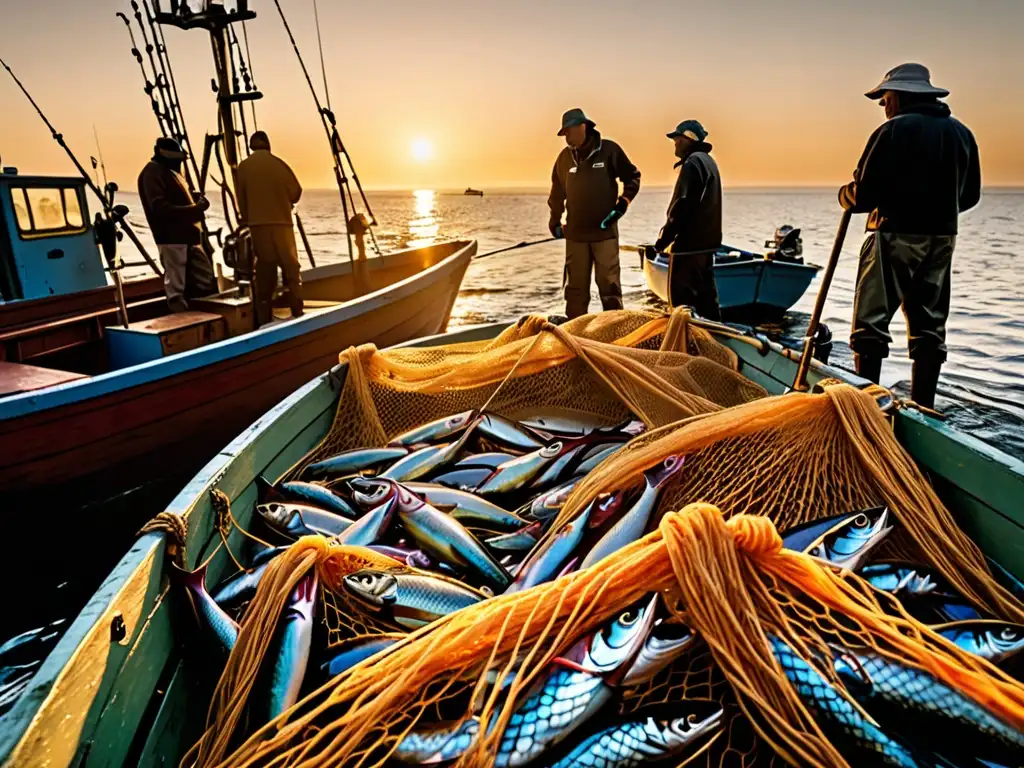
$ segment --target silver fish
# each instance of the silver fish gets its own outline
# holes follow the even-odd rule
[[[484,453],[472,454],[456,462],[454,466],[455,469],[476,468],[488,468],[493,469],[505,462],[516,457],[507,453],[492,452]]]
[[[303,470],[302,477],[310,479],[331,479],[360,473],[369,470],[377,469],[383,465],[392,463],[406,456],[409,452],[408,448],[385,447],[350,450],[310,465]]]
[[[475,429],[488,443],[523,453],[538,450],[546,443],[530,431],[510,420],[496,414],[488,413],[481,417]]]
[[[624,444],[620,443],[603,447],[595,451],[591,451],[581,464],[577,467],[574,474],[578,477],[584,477],[592,471],[605,460],[621,450]]]
[[[485,467],[471,467],[460,469],[455,469],[433,477],[432,483],[465,492],[473,492],[493,475],[495,470]]]
[[[446,443],[438,445],[430,445],[414,451],[393,464],[386,470],[379,476],[400,482],[411,481],[423,478],[451,462],[460,449],[459,443]]]
[[[340,535],[353,525],[352,521],[330,512],[321,509],[303,505],[275,502],[257,505],[256,511],[266,521],[270,527],[282,534],[296,539],[306,535],[322,535],[331,537]]]
[[[575,488],[583,479],[578,477],[541,494],[519,509],[516,513],[521,517],[536,520],[546,520],[556,517]]]
[[[273,486],[262,477],[257,477],[256,482],[259,502],[290,502],[302,505],[308,505],[332,512],[351,520],[356,518],[356,512],[347,501],[330,489],[316,483],[300,481],[290,481]]]
[[[388,530],[394,517],[395,505],[394,501],[387,501],[365,513],[361,518],[335,537],[337,544],[353,546],[368,546],[376,543]]]
[[[584,569],[642,537],[656,506],[658,495],[666,483],[682,469],[684,462],[684,456],[669,456],[660,463],[644,472],[645,487],[641,495],[627,513],[610,529],[601,538],[587,554],[580,566]]]
[[[300,580],[290,596],[276,630],[274,644],[268,652],[268,658],[272,660],[267,699],[267,721],[271,720],[292,706],[297,700],[308,664],[317,590],[317,577],[313,570]]]
[[[696,637],[692,630],[681,624],[658,621],[650,632],[637,656],[622,682],[622,686],[633,686],[650,680],[693,647]]]
[[[467,411],[462,413],[442,418],[411,430],[389,441],[389,447],[410,447],[416,445],[436,443],[462,433],[471,423],[475,415],[475,411]]]
[[[908,562],[888,561],[868,564],[858,570],[858,575],[879,590],[902,597],[927,595],[954,598],[957,594],[941,575],[925,566]]]
[[[468,750],[479,731],[479,719],[475,717],[460,721],[450,721],[437,723],[428,728],[411,731],[395,747],[391,757],[401,763],[411,765],[428,765],[451,762]]]
[[[465,524],[479,523],[484,527],[506,531],[516,531],[530,524],[527,520],[471,493],[435,484],[414,482],[402,484],[407,488],[433,506],[447,512],[456,519]]]
[[[486,599],[486,594],[465,586],[454,580],[400,569],[385,571],[374,569],[363,569],[344,577],[343,584],[350,594],[374,610],[385,612],[393,622],[404,628],[416,629],[440,618]]]
[[[369,549],[393,558],[397,564],[402,564],[421,569],[432,569],[436,568],[437,564],[428,554],[419,549],[410,549],[402,547],[395,547],[384,545],[373,544],[368,546]]]
[[[826,534],[806,551],[809,555],[827,561],[837,567],[850,570],[857,570],[873,549],[894,529],[888,525],[889,512],[885,507],[859,513]]]
[[[534,547],[539,539],[543,534],[543,524],[539,521],[517,531],[485,539],[485,544],[492,550],[518,552],[528,551]]]
[[[484,495],[508,493],[529,487],[542,488],[567,480],[589,450],[599,444],[609,442],[609,436],[595,434],[573,439],[556,441],[541,449],[517,458],[498,467],[489,478],[475,489],[476,493]]]
[[[188,590],[192,606],[199,621],[210,630],[223,650],[230,653],[238,638],[239,626],[208,594],[205,587],[206,565],[190,572],[182,569],[172,563],[171,568],[174,575]]]
[[[352,480],[353,486],[366,489],[374,489],[368,493],[377,499],[382,492],[394,496],[398,516],[406,530],[425,551],[452,565],[469,570],[490,587],[504,589],[511,581],[509,575],[487,550],[456,520],[432,506],[397,482],[384,478]]]
[[[634,768],[655,761],[664,761],[670,758],[678,765],[688,750],[695,754],[721,732],[723,723],[723,709],[717,702],[709,700],[684,699],[659,706],[654,714],[647,709],[625,721],[605,728],[584,739],[566,756],[552,763],[549,768]]]
[[[251,600],[266,569],[271,559],[265,559],[248,570],[239,571],[221,583],[212,595],[213,600],[222,608],[226,610],[231,610],[245,602]],[[275,548],[278,553],[285,551],[287,547]]]
[[[589,517],[597,506],[612,497],[605,495],[593,501],[573,520],[567,524],[530,555],[517,572],[515,580],[506,590],[506,594],[524,590],[553,579],[572,556],[586,533]]]
[[[344,641],[330,648],[332,655],[330,660],[321,665],[321,672],[329,678],[335,677],[374,655],[392,646],[407,636],[401,633],[383,633],[385,634],[364,635]]]
[[[996,620],[970,620],[972,621],[954,622],[932,627],[934,631],[964,650],[984,658],[993,663],[999,663],[1019,653],[1024,647],[1024,626]]]

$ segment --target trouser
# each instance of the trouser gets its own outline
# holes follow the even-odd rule
[[[589,309],[591,272],[594,272],[603,310],[623,309],[620,275],[618,238],[593,242],[582,242],[566,240],[566,253],[563,277],[563,287],[566,304],[566,314],[570,319],[586,314]]]
[[[950,306],[951,276],[951,261],[955,244],[955,235],[942,236],[873,232],[865,240],[861,250],[854,305],[854,315],[850,346],[857,354],[873,358],[886,358],[892,339],[888,331],[891,319],[902,305],[907,324],[909,355],[911,359],[939,363],[946,360],[946,323]]]
[[[159,255],[164,272],[164,285],[169,307],[172,312],[183,312],[188,310],[188,299],[211,295],[217,292],[217,283],[210,258],[199,246],[183,245],[158,245]]]
[[[292,225],[260,225],[250,227],[253,248],[256,259],[255,269],[257,322],[261,325],[273,319],[273,299],[277,284],[278,267],[282,272],[287,302],[293,317],[299,317],[303,312],[302,284],[294,233]]]
[[[691,306],[697,315],[709,320],[721,320],[717,288],[714,277],[714,257],[712,253],[700,254],[672,255],[669,274],[670,307]]]

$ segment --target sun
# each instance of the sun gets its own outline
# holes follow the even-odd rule
[[[428,139],[420,137],[413,140],[411,147],[412,158],[419,162],[425,162],[430,160],[433,156],[433,145]]]

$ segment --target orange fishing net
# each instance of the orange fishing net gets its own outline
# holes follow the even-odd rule
[[[488,766],[517,699],[568,646],[650,592],[660,592],[671,613],[698,633],[702,643],[651,681],[622,695],[621,711],[686,696],[717,699],[727,707],[727,734],[699,759],[709,765],[764,766],[779,760],[810,766],[847,766],[774,662],[765,633],[781,637],[830,681],[836,674],[819,660],[830,642],[877,653],[930,672],[1015,727],[1024,727],[1024,690],[992,665],[958,649],[904,613],[899,605],[853,576],[824,569],[810,558],[780,549],[779,529],[881,503],[888,505],[905,531],[904,546],[936,569],[974,604],[1008,620],[1024,621],[1024,607],[993,581],[976,546],[964,535],[896,440],[872,393],[836,384],[821,394],[772,397],[737,373],[735,356],[678,313],[669,318],[625,312],[581,319],[560,328],[530,317],[490,342],[380,352],[368,346],[343,353],[348,369],[333,427],[324,441],[295,469],[347,449],[380,445],[412,427],[459,412],[483,407],[516,420],[550,408],[616,422],[634,413],[652,429],[611,457],[577,487],[547,535],[574,519],[597,494],[630,487],[650,468],[669,455],[686,455],[684,469],[660,492],[654,533],[585,570],[523,592],[489,599],[435,622],[327,684],[229,753],[261,652],[289,593],[308,568],[318,569],[332,639],[382,630],[343,597],[342,578],[360,565],[359,551],[305,538],[269,565],[211,705],[208,731],[198,746],[198,765],[354,766],[382,764],[403,735],[423,720],[456,719],[477,711],[482,734],[457,765]],[[507,699],[488,681],[487,670],[516,675]]]

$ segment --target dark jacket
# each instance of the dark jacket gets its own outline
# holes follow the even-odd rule
[[[200,245],[202,237],[201,223],[204,214],[195,203],[181,175],[158,162],[152,161],[145,166],[138,179],[138,189],[144,211],[155,242],[159,245]]]
[[[267,150],[256,150],[239,164],[236,175],[236,196],[240,212],[241,222],[249,226],[272,225],[293,226],[293,206],[301,199],[302,188],[291,168],[282,160]]]
[[[946,103],[936,102],[909,106],[877,129],[870,138],[854,174],[854,181],[839,190],[840,205],[857,213],[870,213],[866,229],[907,234],[956,235],[958,214],[976,205],[980,198],[981,178],[977,144],[970,130],[952,116]]]
[[[720,173],[717,164],[710,155],[711,145],[703,144],[675,166],[680,168],[668,211],[666,223],[662,229],[656,244],[658,251],[688,252],[719,248],[722,242],[722,186]]]
[[[568,211],[564,232],[566,239],[582,242],[594,242],[616,238],[618,234],[616,225],[602,231],[600,224],[614,208],[620,196],[618,185],[620,179],[623,184],[622,196],[630,203],[639,191],[641,174],[617,143],[601,137],[600,133],[591,129],[586,142],[577,150],[566,146],[558,156],[552,170],[552,187],[548,202],[551,214],[551,225],[560,223],[563,211]]]

